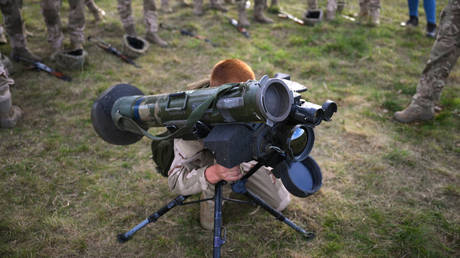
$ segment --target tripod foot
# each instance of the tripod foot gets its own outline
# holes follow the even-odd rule
[[[118,237],[117,238],[119,243],[123,243],[131,239],[131,237],[126,237],[125,234],[120,234],[116,236]]]

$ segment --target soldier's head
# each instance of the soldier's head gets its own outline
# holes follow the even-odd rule
[[[244,82],[248,80],[255,80],[255,75],[251,67],[244,62],[238,59],[227,59],[219,62],[215,65],[212,71],[210,79],[210,86],[213,87],[228,83]]]

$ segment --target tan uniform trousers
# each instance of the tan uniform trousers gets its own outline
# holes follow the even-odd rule
[[[131,36],[136,36],[134,31],[135,23],[132,15],[132,11],[131,4],[132,0],[118,0],[118,10],[122,24],[127,34]],[[155,4],[154,0],[144,0],[143,3],[144,18],[144,22],[146,27],[146,34],[152,33],[156,33],[158,30],[158,23]]]
[[[56,50],[61,48],[64,37],[62,32],[61,25],[60,12],[61,0],[42,0],[41,5],[42,11],[45,21],[48,33],[48,37],[47,39],[50,44],[52,48]],[[68,26],[71,43],[74,46],[78,45],[83,44],[84,40],[85,19],[84,12],[84,4],[83,0],[68,0],[69,6],[69,19]]]
[[[439,101],[441,92],[452,69],[455,65],[460,55],[460,0],[449,0],[448,4],[442,12],[438,34],[435,42],[430,53],[430,57],[423,71],[422,76],[417,86],[417,91],[412,100],[418,105],[431,108]]]
[[[205,150],[202,141],[187,141],[180,139],[174,139],[174,148],[175,156],[169,172],[168,181],[170,190],[178,194],[187,195],[197,194],[201,192],[204,194],[204,198],[209,198],[214,196],[214,186],[206,181],[204,173],[207,168],[215,163],[213,155],[207,150]],[[255,194],[265,201],[274,208],[280,211],[286,208],[290,201],[290,196],[280,180],[272,177],[269,169],[263,166],[253,175],[249,178],[246,185],[248,190]],[[244,172],[250,171],[251,165],[248,163],[242,163],[240,166]],[[224,196],[228,196],[230,192],[230,184],[224,185]]]

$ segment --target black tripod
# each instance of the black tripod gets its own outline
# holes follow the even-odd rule
[[[130,239],[136,232],[151,222],[155,222],[163,215],[173,208],[179,205],[184,205],[197,203],[210,200],[214,200],[215,205],[214,216],[214,227],[213,250],[213,257],[220,257],[221,247],[225,242],[225,236],[222,238],[222,202],[225,200],[241,203],[246,203],[248,202],[222,198],[222,187],[227,183],[224,181],[220,181],[215,186],[215,194],[213,198],[202,199],[197,201],[184,202],[189,196],[180,195],[163,207],[151,215],[143,221],[124,234],[119,234],[118,237],[119,242],[123,243]],[[239,180],[234,182],[232,185],[232,191],[236,193],[243,194],[255,203],[263,208],[273,215],[277,219],[283,222],[304,236],[308,240],[312,239],[315,236],[313,232],[309,232],[298,226],[287,218],[281,213],[273,208],[255,194],[247,190],[246,185],[248,178],[254,174],[262,165],[260,162]]]

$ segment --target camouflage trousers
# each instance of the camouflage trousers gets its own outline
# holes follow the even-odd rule
[[[47,28],[48,34],[47,40],[51,44],[52,48],[56,50],[61,48],[64,37],[62,31],[61,26],[60,12],[61,0],[42,0],[41,5],[42,9],[42,13],[44,17]],[[71,43],[73,46],[83,44],[84,40],[85,19],[84,12],[84,5],[83,0],[68,0],[69,6],[69,17],[68,26],[70,37]]]
[[[4,18],[5,29],[7,33],[10,38],[10,43],[12,48],[26,48],[26,40],[24,35],[23,22],[20,11],[20,1],[16,0],[0,0],[0,8]]]
[[[135,29],[135,23],[132,15],[132,11],[131,4],[132,0],[118,0],[118,11],[124,28],[127,34],[131,36],[136,36]],[[144,0],[143,3],[144,18],[144,22],[146,27],[146,34],[152,33],[156,33],[158,30],[158,23],[157,19],[156,8],[154,0]]]
[[[452,69],[456,63],[460,55],[460,0],[449,0],[448,4],[442,12],[438,35],[434,44],[431,50],[429,59],[424,69],[420,80],[418,84],[416,93],[413,97],[413,102],[424,107],[432,107],[439,101],[441,92]]]
[[[361,12],[367,12],[380,9],[381,5],[380,4],[380,0],[359,0],[359,3]]]
[[[337,10],[337,3],[339,2],[343,3],[346,1],[342,0],[328,0],[326,10],[329,11],[333,11]],[[318,4],[318,0],[307,0],[307,10],[315,10],[319,9]]]

